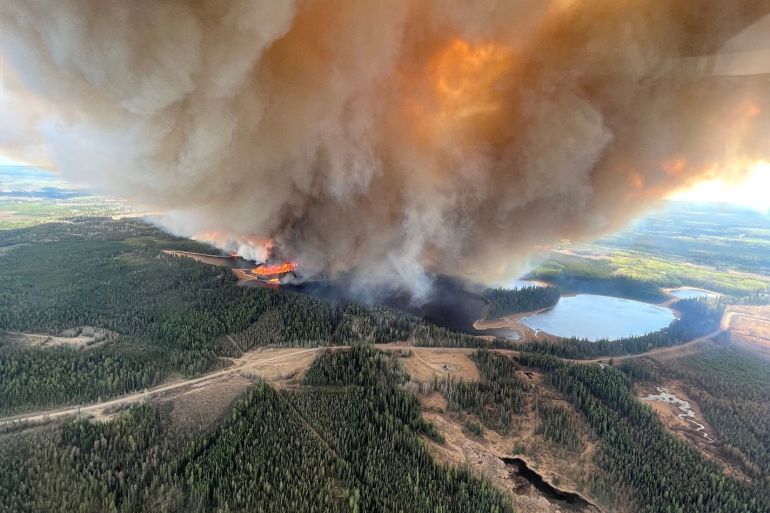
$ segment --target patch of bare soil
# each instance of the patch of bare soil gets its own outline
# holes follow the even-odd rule
[[[157,403],[170,406],[171,423],[173,428],[195,433],[203,431],[217,422],[226,412],[233,400],[255,382],[250,379],[236,375],[216,382],[207,384],[207,386],[192,389],[172,398],[162,399]]]
[[[414,382],[431,382],[436,376],[439,380],[449,376],[466,381],[476,381],[480,379],[478,369],[468,353],[448,349],[444,350],[431,348],[427,349],[414,347],[409,349],[408,356],[400,357],[406,371]]]
[[[541,331],[534,330],[520,321],[523,319],[535,314],[549,310],[551,308],[546,308],[537,311],[524,313],[515,314],[495,319],[480,319],[474,322],[473,327],[477,330],[481,331],[493,329],[509,329],[518,333],[520,336],[517,342],[544,341],[557,341],[561,338]]]
[[[248,275],[245,269],[233,269],[232,271],[238,281],[249,281],[254,280],[253,276]]]
[[[200,431],[215,423],[225,413],[233,399],[259,379],[267,381],[278,387],[297,384],[319,353],[315,350],[291,348],[261,348],[244,354],[239,358],[232,360],[231,365],[221,371],[212,374],[210,378],[191,381],[189,385],[172,389],[154,396],[148,396],[143,399],[169,407],[173,427],[187,430]],[[117,405],[115,408],[91,412],[91,416],[96,420],[108,420],[131,403]]]
[[[731,331],[733,338],[745,344],[751,345],[762,351],[770,350],[770,306],[739,306],[735,305],[728,308],[723,321]]]
[[[444,444],[427,441],[434,455],[440,462],[456,465],[466,465],[484,476],[511,497],[516,510],[525,513],[550,513],[572,511],[597,512],[602,511],[592,503],[583,508],[575,507],[547,496],[526,479],[518,474],[501,459],[515,455],[526,459],[527,465],[543,478],[545,482],[561,491],[578,493],[584,497],[588,486],[587,479],[595,469],[591,461],[596,447],[595,441],[591,439],[577,412],[565,401],[554,392],[542,386],[542,374],[524,369],[520,378],[534,384],[533,392],[527,397],[523,413],[515,415],[511,434],[504,434],[485,428],[482,436],[473,435],[467,428],[468,422],[479,422],[475,416],[449,411],[445,398],[438,391],[419,395],[424,417],[432,423],[445,440]],[[558,402],[570,411],[581,425],[583,448],[576,452],[561,448],[546,440],[536,431],[540,424],[540,415],[536,409],[535,402]]]
[[[0,340],[13,343],[17,343],[32,348],[69,347],[75,349],[82,349],[93,348],[105,342],[117,339],[119,335],[108,330],[87,326],[66,330],[59,336],[43,334],[12,332],[3,332],[0,336]]]
[[[170,256],[189,258],[202,263],[222,267],[230,267],[231,263],[231,259],[226,256],[209,255],[191,252],[167,250],[162,250],[163,253]]]
[[[235,366],[241,368],[241,376],[252,379],[259,378],[273,383],[297,381],[302,379],[305,373],[318,355],[320,351],[300,351],[296,348],[265,348],[265,349],[248,352],[233,362]]]
[[[705,419],[697,403],[688,397],[679,383],[673,380],[668,380],[660,386],[648,387],[637,387],[637,396],[645,403],[651,406],[658,415],[666,428],[684,442],[694,447],[707,458],[719,464],[727,474],[740,479],[748,480],[747,476],[738,468],[724,460],[720,454],[720,442],[717,438],[716,433]]]

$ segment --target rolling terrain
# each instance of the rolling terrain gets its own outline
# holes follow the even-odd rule
[[[770,459],[764,413],[770,366],[765,360],[770,313],[752,299],[682,300],[672,304],[680,318],[662,332],[614,341],[591,342],[542,336],[514,341],[455,332],[395,309],[313,297],[280,290],[240,287],[229,269],[170,255],[174,250],[211,254],[206,246],[168,236],[135,220],[79,219],[69,223],[2,232],[4,274],[0,296],[0,389],[0,511],[71,511],[76,505],[90,511],[334,511],[518,511],[527,513],[596,512],[742,511],[764,513],[770,504],[764,480]],[[502,294],[503,314],[536,305],[538,292],[529,290],[519,296]]]

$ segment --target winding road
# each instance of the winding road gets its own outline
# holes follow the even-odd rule
[[[323,346],[314,348],[302,349],[273,356],[268,353],[266,358],[259,358],[260,351],[250,352],[235,360],[232,366],[194,378],[165,384],[142,391],[95,403],[28,413],[4,418],[0,418],[0,428],[14,425],[43,423],[63,417],[80,416],[88,416],[102,414],[109,410],[117,410],[138,403],[174,392],[206,386],[239,374],[243,371],[262,365],[296,357],[303,354],[323,350]]]
[[[349,346],[324,346],[287,351],[285,347],[274,351],[268,350],[261,350],[249,352],[234,360],[232,365],[224,369],[211,372],[195,378],[171,382],[148,389],[104,401],[83,405],[33,412],[0,418],[0,427],[32,425],[49,422],[56,419],[68,417],[108,415],[112,411],[116,411],[144,401],[211,385],[240,374],[244,371],[270,363],[276,363],[294,358],[312,352],[319,352],[327,349],[338,350],[349,348]],[[606,362],[611,358],[616,362],[652,356],[660,356],[676,353],[709,340],[728,330],[733,315],[740,315],[730,311],[723,319],[720,329],[681,345],[654,349],[640,354],[582,360],[566,360],[571,363],[588,364]],[[457,352],[467,354],[475,352],[474,348],[419,347],[421,351]],[[403,350],[411,347],[406,342],[374,345],[379,349],[387,351]],[[520,351],[493,348],[493,352],[513,356],[519,355]],[[281,354],[273,356],[276,351]]]

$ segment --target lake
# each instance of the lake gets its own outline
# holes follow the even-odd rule
[[[612,297],[586,294],[580,294],[575,296],[562,297],[553,309],[525,318],[521,322],[532,329],[565,338],[576,337],[595,341],[603,339],[613,340],[626,337],[643,335],[666,327],[676,318],[670,309],[637,301]]]

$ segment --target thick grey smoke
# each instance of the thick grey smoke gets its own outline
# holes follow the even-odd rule
[[[0,50],[16,83],[0,102],[6,128],[0,131],[0,147],[45,159],[69,177],[166,213],[162,223],[180,233],[225,232],[234,240],[258,237],[274,240],[278,251],[297,260],[305,273],[352,271],[360,284],[389,284],[419,292],[427,287],[426,270],[488,278],[516,272],[524,259],[556,240],[592,236],[620,226],[642,208],[698,178],[768,157],[768,82],[764,76],[720,76],[713,57],[728,41],[770,12],[767,0],[229,0],[3,0],[0,4]]]

